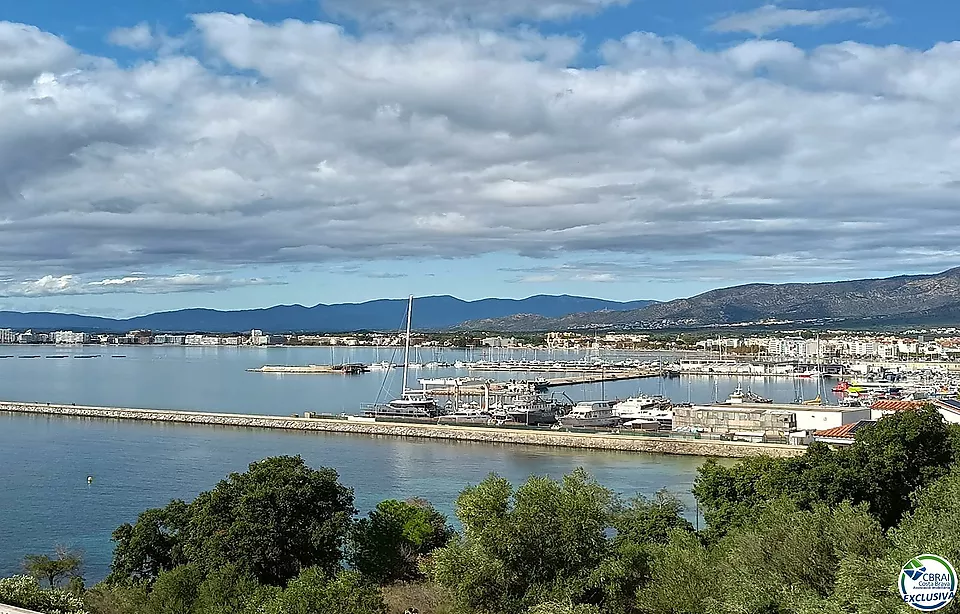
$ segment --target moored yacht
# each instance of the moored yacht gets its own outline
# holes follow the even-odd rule
[[[554,400],[536,394],[515,397],[512,402],[502,408],[512,421],[528,425],[553,424],[557,421],[557,416],[562,410],[564,406]]]
[[[615,401],[584,401],[575,405],[568,414],[559,417],[558,421],[562,427],[597,427],[612,426],[621,419],[614,413]]]
[[[409,360],[413,301],[412,294],[409,298],[407,314],[402,384],[403,388],[400,397],[391,401],[385,405],[376,406],[372,409],[364,411],[363,415],[369,417],[436,418],[441,412],[441,408],[435,399],[422,390],[412,390],[407,388],[408,372],[412,366]]]

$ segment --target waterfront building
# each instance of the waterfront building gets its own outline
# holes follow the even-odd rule
[[[790,434],[796,431],[796,415],[793,411],[769,410],[769,406],[741,405],[735,407],[712,405],[694,405],[674,407],[674,429],[680,431],[693,431],[738,439],[757,441],[787,441]]]
[[[202,345],[203,340],[205,336],[198,334],[189,334],[184,336],[184,345],[193,346],[197,346]]]
[[[56,344],[81,344],[88,343],[90,339],[90,335],[84,332],[64,331],[57,331],[53,333],[53,342]]]
[[[17,336],[15,332],[11,329],[0,329],[0,344],[12,344],[17,342]]]
[[[249,344],[256,346],[268,345],[270,342],[270,336],[264,334],[262,330],[253,329],[250,334]]]
[[[185,345],[185,335],[158,334],[153,339],[153,343],[157,345]]]
[[[481,345],[492,347],[515,347],[517,344],[517,339],[512,337],[506,338],[499,336],[495,337],[489,337],[481,340]]]

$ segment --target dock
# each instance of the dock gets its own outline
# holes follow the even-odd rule
[[[288,374],[343,374],[354,375],[368,372],[368,366],[361,364],[314,365],[314,364],[302,366],[276,365],[265,365],[261,367],[245,369],[249,372],[267,373]]]
[[[0,402],[0,413],[45,416],[59,418],[122,420],[218,427],[237,427],[257,429],[276,429],[377,437],[390,436],[494,444],[529,445],[548,447],[735,458],[763,455],[786,457],[801,455],[806,448],[802,446],[699,439],[693,437],[645,435],[641,433],[597,432],[576,432],[519,426],[462,426],[446,424],[424,424],[380,421],[349,416],[310,418],[294,416],[259,415],[72,405],[17,402]]]
[[[502,382],[492,381],[485,384],[481,383],[470,383],[457,386],[452,385],[424,388],[430,395],[446,396],[460,395],[469,396],[483,396],[486,387],[491,393],[518,392],[518,386],[527,385],[531,390],[536,389],[542,390],[551,388],[647,378],[660,376],[660,370],[656,368],[646,369],[593,373],[571,376],[551,378],[543,378],[534,381],[514,382]]]

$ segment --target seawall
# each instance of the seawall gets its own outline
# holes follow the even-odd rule
[[[0,401],[0,412],[57,416],[128,420],[221,426],[312,431],[374,436],[408,437],[504,444],[531,445],[555,447],[733,458],[740,458],[765,454],[777,457],[787,457],[802,454],[805,448],[797,446],[634,435],[602,434],[541,430],[425,424],[406,424],[383,422],[356,422],[347,420],[201,412],[88,406]]]

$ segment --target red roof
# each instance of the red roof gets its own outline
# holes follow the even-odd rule
[[[875,422],[871,420],[862,420],[855,423],[848,424],[829,429],[815,431],[814,436],[817,437],[843,439],[854,439],[856,431],[865,426]]]
[[[814,435],[818,437],[845,438],[854,439],[854,433],[855,427],[860,423],[852,423],[829,429],[816,431]]]
[[[874,410],[891,411],[909,411],[919,409],[925,406],[928,403],[921,401],[909,401],[890,399],[886,399],[882,400],[877,400],[870,408]]]

